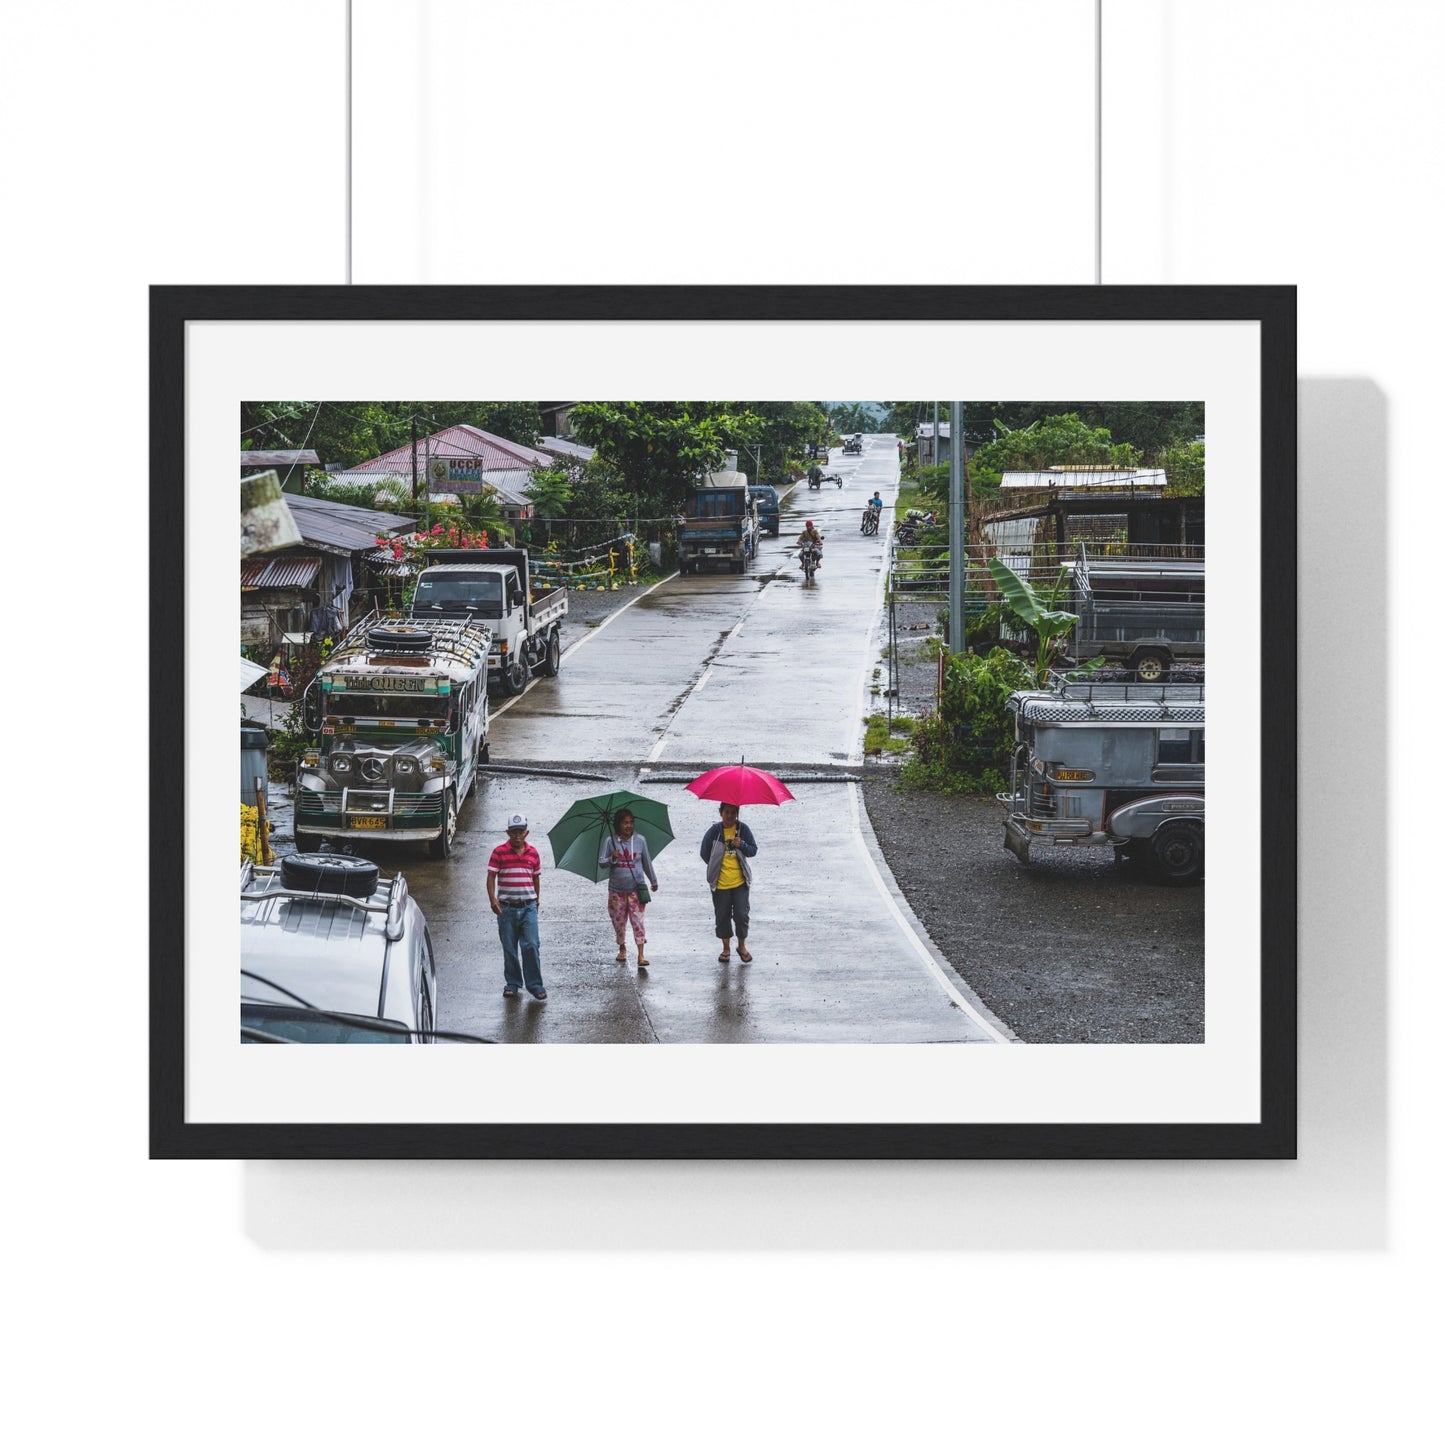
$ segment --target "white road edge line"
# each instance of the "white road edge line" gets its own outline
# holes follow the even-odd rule
[[[679,574],[675,572],[657,583],[646,591],[631,599],[599,623],[597,627],[590,630],[570,646],[561,655],[559,661],[568,657],[586,643],[599,632],[604,629],[621,614]],[[510,698],[499,707],[490,711],[489,718],[495,718],[500,716],[525,695],[525,691],[521,694]]]
[[[896,923],[906,936],[923,965],[953,1002],[961,1009],[994,1041],[1003,1044],[1015,1042],[1000,1032],[996,1026],[981,1015],[945,974],[902,913],[885,882],[863,837],[861,829],[859,785],[849,782],[847,786],[853,815],[854,835],[874,883]]]
[[[881,619],[881,610],[887,583],[886,548],[885,544],[884,563],[881,567],[872,610],[872,619],[865,639],[863,667],[861,673],[854,719],[850,720],[849,731],[844,743],[849,765],[859,765],[863,762],[862,744],[866,731],[866,718],[868,714],[868,687],[876,637]],[[893,504],[885,504],[885,512],[891,515]],[[883,529],[883,519],[880,517],[880,533]]]
[[[575,642],[562,654],[563,658],[570,656],[613,622],[624,612],[679,575],[675,572],[657,582],[644,592],[633,598],[607,617]]]

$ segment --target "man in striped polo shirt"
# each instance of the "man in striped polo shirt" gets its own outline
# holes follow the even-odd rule
[[[512,814],[507,825],[507,840],[496,847],[490,856],[487,873],[487,888],[490,905],[498,920],[499,937],[504,959],[504,998],[516,998],[523,985],[534,998],[543,1002],[547,996],[541,975],[538,918],[541,860],[537,850],[527,842],[528,823],[524,814]]]

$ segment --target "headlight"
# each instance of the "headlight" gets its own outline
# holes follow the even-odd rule
[[[395,770],[398,775],[414,775],[417,770],[415,760],[409,757],[399,757],[395,759]]]
[[[332,771],[339,774],[351,772],[351,761],[349,757],[343,756],[336,756],[331,759],[331,767]]]

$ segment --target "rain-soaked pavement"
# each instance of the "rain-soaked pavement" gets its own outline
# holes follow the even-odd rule
[[[765,539],[748,574],[670,578],[571,644],[558,676],[493,709],[490,772],[462,811],[453,858],[436,863],[407,848],[376,848],[383,870],[403,870],[429,922],[439,967],[439,1026],[506,1042],[848,1042],[997,1042],[1012,1036],[956,978],[917,927],[870,838],[857,786],[862,726],[874,664],[887,528],[871,539],[859,532],[860,511],[876,487],[891,506],[899,474],[893,441],[868,439],[863,456],[833,459],[844,486],[798,487],[784,501],[781,537]],[[677,839],[656,860],[661,884],[646,915],[650,969],[617,963],[602,885],[553,868],[546,832],[576,797],[629,787],[668,803]],[[743,810],[760,846],[754,865],[750,964],[720,962],[699,843],[718,810],[681,786],[704,769],[741,758],[784,776],[799,801]],[[540,916],[547,1003],[503,999],[499,945],[484,886],[487,857],[514,811],[526,814],[545,865]],[[805,584],[789,546],[807,517],[825,534],[825,560],[814,583]]]

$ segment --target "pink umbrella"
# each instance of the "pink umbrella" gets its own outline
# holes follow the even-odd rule
[[[738,806],[755,804],[776,805],[795,798],[782,781],[771,773],[740,763],[710,770],[685,786],[701,799],[734,804]]]

